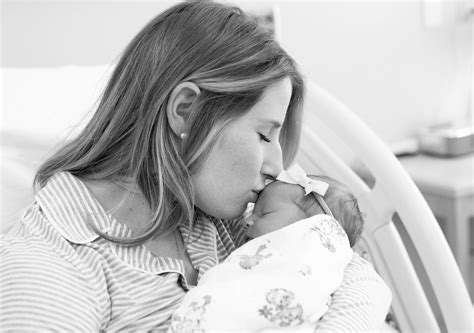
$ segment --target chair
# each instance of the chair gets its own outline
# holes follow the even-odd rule
[[[393,296],[391,315],[398,329],[403,332],[418,332],[463,331],[473,332],[473,318],[472,305],[467,289],[453,255],[443,234],[433,214],[416,186],[387,146],[353,113],[343,104],[313,82],[308,82],[301,146],[297,158],[299,164],[309,173],[323,173],[345,182],[355,193],[358,198],[361,209],[366,215],[366,227],[357,251],[370,260],[391,289]],[[350,150],[363,162],[375,181],[374,185],[366,183],[345,158]]]

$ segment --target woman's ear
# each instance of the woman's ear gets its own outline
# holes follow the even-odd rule
[[[200,94],[200,89],[194,82],[182,82],[175,87],[171,93],[170,96],[167,107],[168,122],[174,133],[178,136],[187,132],[187,123],[191,110],[191,106],[193,102]]]

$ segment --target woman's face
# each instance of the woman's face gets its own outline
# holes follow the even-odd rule
[[[280,128],[283,123],[290,101],[292,88],[290,79],[286,78],[267,88],[260,100],[246,114],[230,123],[224,128],[203,167],[193,178],[193,183],[195,190],[195,203],[203,211],[213,216],[225,219],[236,218],[244,212],[249,202],[255,202],[259,192],[263,190],[266,179],[276,177],[282,169],[282,153],[279,141]]]

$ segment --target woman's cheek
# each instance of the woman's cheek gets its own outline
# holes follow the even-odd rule
[[[236,172],[238,172],[241,178],[239,179],[242,181],[249,180],[253,180],[259,176],[262,164],[263,164],[263,156],[262,149],[258,145],[252,144],[248,144],[238,148],[235,153],[234,158]],[[259,186],[261,184],[255,184],[255,186]]]

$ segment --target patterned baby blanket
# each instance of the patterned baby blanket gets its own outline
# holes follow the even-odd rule
[[[223,262],[212,268],[203,275],[198,285],[187,293],[182,303],[172,318],[169,332],[214,332],[230,331],[244,332],[267,331],[313,331],[317,322],[326,312],[331,301],[331,295],[341,284],[345,267],[351,260],[353,253],[346,234],[343,229],[335,219],[326,215],[316,215],[254,239],[237,249]]]

